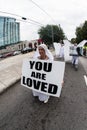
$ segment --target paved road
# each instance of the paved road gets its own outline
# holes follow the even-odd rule
[[[84,68],[87,75],[87,57],[80,57],[80,59],[79,57],[80,61]]]
[[[64,87],[63,87],[60,99],[53,97],[50,98],[48,103],[46,104],[44,104],[38,101],[38,99],[34,98],[32,95],[32,94],[31,90],[20,85],[20,82],[17,83],[0,96],[0,130],[87,130],[87,89],[83,76],[86,73],[83,67],[82,68],[82,64],[79,65],[79,69],[80,70],[76,71],[72,68],[71,64],[67,63],[66,66],[65,70]]]

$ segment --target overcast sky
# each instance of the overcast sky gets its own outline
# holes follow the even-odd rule
[[[48,24],[53,24],[60,25],[68,39],[70,40],[71,38],[75,37],[75,30],[78,25],[79,27],[81,23],[82,25],[87,19],[87,1],[85,0],[42,0],[44,1],[40,0],[0,0],[0,11],[2,11],[12,13],[23,17],[30,18],[30,19],[38,22],[45,26]],[[21,40],[33,40],[38,39],[38,33],[37,33],[40,26],[34,24],[28,23],[29,21],[28,19],[28,22],[21,22],[20,20],[21,34]],[[20,19],[22,18],[20,17],[12,16],[13,15],[8,15],[4,13],[0,13],[0,15],[11,16],[15,18]],[[41,8],[39,8],[32,2],[35,2]],[[41,10],[45,10],[47,12],[45,12]]]

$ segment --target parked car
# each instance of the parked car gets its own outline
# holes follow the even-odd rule
[[[18,55],[22,52],[18,50],[19,51],[14,51],[13,54],[13,56]]]
[[[21,53],[24,53],[22,54],[27,53],[33,51],[33,48],[27,47],[25,48],[22,50],[21,49]]]
[[[3,58],[3,56],[4,55],[0,54],[0,58]]]
[[[2,58],[7,58],[5,57],[13,56],[13,52],[9,52],[5,54],[3,54]]]

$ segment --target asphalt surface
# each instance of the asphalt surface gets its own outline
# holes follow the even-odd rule
[[[1,95],[0,96],[0,130],[87,130],[87,87],[84,80],[84,74],[86,74],[86,71],[80,62],[78,71],[75,71],[73,67],[72,67],[70,63],[67,63],[65,69],[64,81],[64,85],[62,89],[61,98],[51,97],[50,98],[47,104],[42,103],[32,96],[32,91],[20,85],[20,81],[14,85],[6,91]]]

